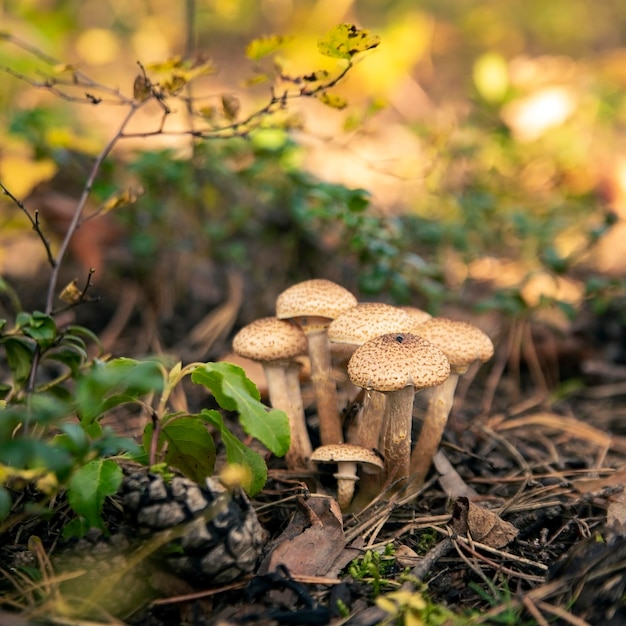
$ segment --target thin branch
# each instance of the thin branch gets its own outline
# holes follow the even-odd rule
[[[1,181],[0,183],[0,188],[4,195],[8,196],[23,212],[30,222],[33,229],[37,234],[44,246],[49,264],[54,268],[56,263],[50,247],[50,243],[46,238],[41,228],[39,220],[39,214],[36,210],[34,218],[26,208],[24,204],[13,195]]]
[[[23,81],[36,88],[47,90],[62,99],[66,101],[78,104],[85,104],[94,105],[98,104],[127,105],[131,104],[133,101],[125,96],[120,92],[116,90],[111,90],[102,85],[99,85],[90,80],[83,82],[76,82],[66,83],[50,77],[47,77],[42,80],[36,80],[28,76],[15,71],[8,66],[0,65],[0,71],[10,75],[19,80]],[[109,99],[100,98],[89,92],[85,92],[82,96],[73,95],[59,88],[58,85],[84,89],[90,88],[109,93],[116,97]]]
[[[95,160],[72,218],[56,256],[56,264],[53,268],[48,287],[45,311],[49,315],[53,308],[54,298],[58,282],[60,267],[67,251],[71,240],[80,223],[83,213],[93,185],[102,164],[113,148],[123,135],[124,130],[132,118],[139,109],[142,103],[134,102],[128,111],[117,132],[109,141]]]

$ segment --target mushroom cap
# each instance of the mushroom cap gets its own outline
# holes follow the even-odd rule
[[[310,460],[317,462],[335,463],[342,462],[352,462],[369,464],[381,468],[385,467],[383,461],[373,450],[356,445],[344,443],[338,444],[331,444],[318,447],[311,455]]]
[[[360,303],[344,312],[331,322],[327,330],[329,341],[337,343],[361,345],[367,341],[383,334],[395,332],[408,332],[414,324],[409,315],[397,307],[388,304],[377,302]]]
[[[257,361],[273,361],[288,360],[306,353],[307,347],[306,337],[299,327],[285,320],[280,320],[274,317],[266,317],[254,321],[241,329],[233,339],[233,349],[238,355]]]
[[[422,338],[410,333],[392,333],[382,335],[366,342],[355,351],[348,363],[348,374],[352,383],[360,387],[385,392],[397,391],[407,386],[413,386],[417,389],[439,385],[450,376],[450,364],[443,351]]]
[[[291,286],[279,294],[276,303],[276,318],[283,319],[306,316],[334,319],[346,310],[357,305],[357,299],[353,294],[343,287],[331,281],[324,279],[311,279]]]
[[[494,354],[494,347],[490,338],[478,327],[468,322],[446,318],[434,317],[413,328],[412,332],[440,348],[446,355],[452,365],[458,367],[466,367],[477,360],[484,362],[488,361]]]
[[[417,307],[407,305],[403,305],[398,307],[410,316],[414,324],[420,324],[432,318],[431,314]]]

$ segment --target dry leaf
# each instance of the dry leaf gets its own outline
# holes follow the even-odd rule
[[[471,502],[465,497],[461,497],[456,500],[452,515],[451,526],[455,532],[461,535],[470,535],[475,540],[494,548],[500,548],[508,544],[518,535],[519,531],[514,525],[503,520],[495,513]]]
[[[626,534],[626,493],[621,493],[613,498],[613,500],[607,509],[607,526],[613,529],[617,533],[622,535]]]
[[[64,302],[68,304],[75,304],[79,302],[83,296],[82,292],[78,286],[78,280],[74,279],[64,287],[59,295],[59,299]]]
[[[133,96],[137,101],[142,102],[146,100],[151,96],[152,92],[151,88],[151,84],[149,80],[146,76],[142,74],[138,74],[134,80],[133,89]]]
[[[222,109],[223,113],[227,120],[234,121],[238,116],[240,109],[240,102],[238,98],[233,95],[225,94],[221,96]]]
[[[605,489],[622,486],[626,485],[626,468],[620,468],[611,473],[605,475],[599,478],[579,478],[572,481],[574,488],[580,493],[584,493],[599,492]]]
[[[413,568],[424,558],[418,555],[413,549],[403,544],[400,544],[395,547],[395,556],[398,566]]]
[[[335,500],[329,497],[316,497],[305,500],[299,500],[299,506],[290,524],[276,540],[273,547],[260,568],[261,572],[274,572],[279,564],[285,566],[293,576],[325,576],[331,569],[337,558],[347,545],[343,532],[343,525],[341,513]]]
[[[438,480],[450,501],[459,497],[466,497],[471,498],[477,496],[477,492],[465,482],[455,469],[440,449],[433,458],[433,464],[440,476]]]

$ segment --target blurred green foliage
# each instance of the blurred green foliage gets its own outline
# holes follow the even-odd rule
[[[137,74],[127,59],[164,63],[172,54],[209,53],[230,72],[225,82],[239,91],[243,81],[270,54],[287,75],[304,62],[323,67],[320,58],[307,56],[310,40],[336,22],[353,20],[381,34],[383,44],[365,64],[337,93],[351,104],[343,115],[346,141],[374,134],[384,143],[386,126],[402,124],[417,148],[413,172],[394,165],[389,172],[414,191],[398,206],[381,206],[366,177],[357,189],[338,180],[323,180],[307,170],[308,152],[293,129],[262,129],[242,140],[197,143],[192,159],[178,148],[150,146],[125,151],[96,182],[96,196],[102,203],[121,186],[138,185],[146,192],[135,205],[114,213],[127,230],[134,272],[143,277],[150,273],[156,252],[175,248],[244,270],[255,283],[277,268],[266,252],[271,249],[281,261],[277,280],[283,284],[327,270],[319,258],[340,260],[358,271],[357,287],[369,297],[390,297],[399,302],[414,301],[436,312],[445,301],[466,299],[472,280],[492,282],[498,293],[482,302],[509,313],[557,300],[564,310],[592,300],[596,307],[624,291],[619,270],[608,275],[592,256],[601,239],[614,226],[616,198],[606,195],[618,174],[609,165],[626,115],[620,29],[626,21],[624,3],[610,0],[599,6],[580,0],[550,3],[493,0],[479,4],[463,2],[349,2],[331,7],[321,2],[209,0],[185,3],[160,3],[156,12],[144,2],[106,3],[93,12],[94,3],[51,2],[6,3],[2,9],[7,32],[32,39],[33,45],[65,62],[91,63],[88,69],[122,76]],[[51,157],[62,171],[70,149],[84,151],[83,141],[98,139],[87,113],[74,118],[67,102],[50,96],[33,107],[13,107],[29,86],[12,79],[3,96],[0,131],[27,144],[35,161]],[[574,281],[578,295],[565,300],[556,288],[531,298],[525,292],[537,274]],[[7,45],[0,45],[0,61],[17,73],[32,69],[34,60]],[[401,84],[418,83],[425,97],[407,117],[407,102],[396,112]],[[233,61],[232,50],[261,35],[254,51]],[[398,47],[407,35],[413,27],[415,54],[411,57]],[[478,269],[480,260],[498,258],[501,264],[489,273]],[[501,281],[505,263],[517,264],[515,277]],[[264,87],[251,87],[253,97]]]

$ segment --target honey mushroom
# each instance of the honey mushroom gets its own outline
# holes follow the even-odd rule
[[[462,321],[436,317],[414,327],[413,332],[442,350],[450,363],[451,370],[449,378],[434,389],[428,404],[421,431],[412,453],[410,463],[411,484],[410,489],[415,492],[423,485],[441,441],[452,407],[459,377],[465,373],[470,365],[476,361],[485,362],[493,356],[494,348],[492,341],[484,332],[475,325]]]
[[[343,512],[349,509],[353,496],[356,482],[359,478],[357,472],[357,465],[361,465],[364,472],[375,471],[383,468],[383,461],[375,452],[354,444],[343,443],[322,446],[316,449],[311,456],[311,460],[320,463],[337,463],[337,471],[334,475],[337,481],[337,500]]]
[[[233,349],[238,355],[260,362],[263,367],[267,381],[269,398],[271,406],[284,411],[288,415],[291,439],[290,447],[285,456],[288,469],[307,469],[310,465],[309,460],[312,450],[303,408],[299,385],[294,386],[291,371],[294,367],[294,358],[306,353],[307,345],[306,338],[299,328],[289,322],[272,317],[266,317],[254,321],[241,329],[233,339]]]
[[[343,312],[357,304],[356,297],[340,285],[325,279],[313,279],[293,285],[279,294],[276,303],[276,317],[283,320],[291,320],[300,327],[306,336],[308,353],[311,365],[311,380],[314,388],[318,415],[321,441],[323,445],[343,443],[342,423],[339,414],[336,384],[332,376],[332,367],[327,329],[331,321]]]
[[[397,488],[405,484],[409,475],[411,448],[411,435],[414,393],[421,389],[438,385],[448,378],[450,371],[450,365],[445,355],[441,350],[424,339],[410,333],[392,333],[382,335],[366,342],[355,351],[348,364],[348,374],[353,384],[363,388],[382,392],[387,395],[384,422],[386,431],[384,457],[388,477],[394,480]]]

